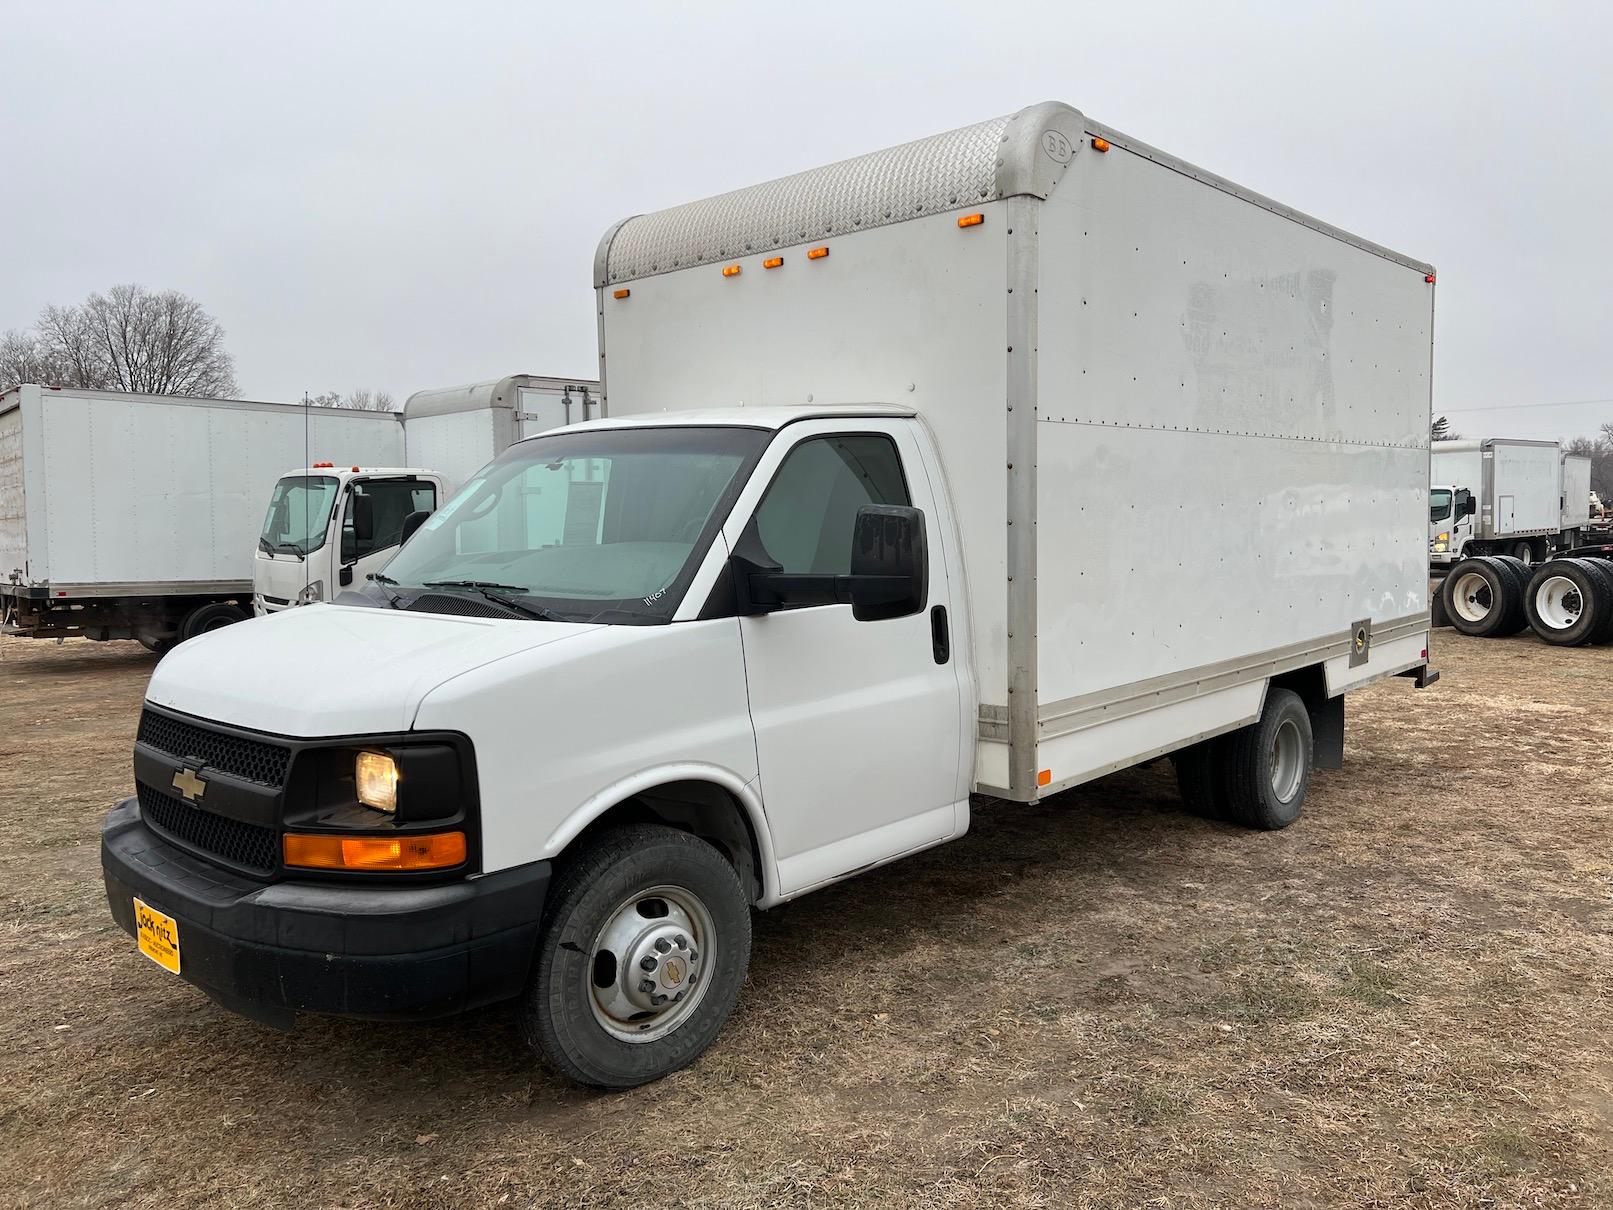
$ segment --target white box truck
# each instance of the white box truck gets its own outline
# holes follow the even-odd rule
[[[155,650],[245,617],[253,589],[253,552],[271,490],[286,466],[307,461],[309,447],[355,463],[394,464],[403,454],[402,428],[395,414],[331,408],[305,409],[279,404],[82,390],[27,384],[0,395],[0,631],[46,638],[136,639]]]
[[[1565,451],[1562,455],[1561,468],[1561,494],[1562,504],[1560,521],[1561,545],[1570,548],[1579,545],[1583,532],[1592,523],[1592,460],[1589,456],[1569,454]]]
[[[616,224],[596,257],[605,416],[516,443],[436,511],[379,576],[340,602],[286,612],[180,647],[152,677],[135,752],[136,794],[109,814],[102,849],[110,911],[148,957],[236,1009],[283,1024],[302,1011],[416,1018],[516,998],[526,1037],[560,1072],[604,1088],[640,1084],[694,1060],[722,1028],[747,973],[751,907],[766,908],[964,833],[975,793],[1026,802],[1169,752],[1190,808],[1262,829],[1297,818],[1313,768],[1341,766],[1345,692],[1396,674],[1428,684],[1426,538],[1433,271],[1050,103],[854,160]]]
[[[1508,555],[1529,563],[1537,562],[1565,544],[1566,503],[1563,493],[1563,455],[1556,441],[1492,437],[1431,442],[1428,558],[1435,569],[1448,568],[1464,558],[1488,555]]]
[[[415,392],[398,415],[397,466],[340,466],[323,446],[310,447],[318,462],[285,472],[272,489],[253,565],[253,610],[258,616],[326,599],[381,569],[421,521],[464,482],[516,440],[539,432],[590,418],[599,401],[599,382],[522,374],[460,386]]]

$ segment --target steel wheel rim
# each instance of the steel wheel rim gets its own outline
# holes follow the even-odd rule
[[[1271,784],[1274,795],[1279,802],[1288,804],[1297,794],[1303,773],[1303,745],[1297,724],[1291,719],[1283,719],[1273,737],[1270,756]]]
[[[1555,575],[1547,579],[1537,587],[1535,598],[1536,611],[1541,620],[1553,630],[1567,630],[1578,622],[1583,610],[1583,599],[1578,585],[1566,576]]]
[[[683,887],[660,885],[633,893],[616,906],[594,938],[583,978],[593,1017],[608,1034],[627,1043],[649,1043],[665,1037],[689,1018],[702,1000],[710,981],[705,977],[715,957],[715,929],[710,912],[697,895]]]
[[[1493,597],[1488,580],[1477,572],[1470,571],[1462,574],[1453,586],[1451,594],[1451,604],[1456,613],[1466,621],[1472,623],[1481,622],[1487,617],[1493,606]]]

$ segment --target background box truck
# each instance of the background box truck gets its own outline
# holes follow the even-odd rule
[[[344,466],[327,456],[339,451],[312,447],[319,464],[286,472],[274,486],[253,566],[253,610],[260,615],[325,599],[380,569],[412,530],[404,524],[412,513],[429,513],[516,439],[589,418],[599,404],[598,382],[517,374],[498,379],[413,393],[398,418],[398,452],[389,467]]]
[[[1345,691],[1400,673],[1427,683],[1427,457],[1433,270],[1213,176],[1055,103],[614,226],[596,257],[606,415],[514,444],[433,515],[377,577],[334,603],[293,610],[180,647],[153,675],[135,753],[137,793],[108,816],[102,853],[111,912],[150,958],[235,1008],[283,1024],[302,1011],[414,1018],[517,997],[525,1036],[563,1073],[606,1088],[642,1083],[694,1060],[722,1028],[747,973],[751,906],[768,907],[965,832],[975,792],[1025,801],[1170,752],[1192,809],[1266,829],[1295,820],[1314,766],[1341,765]]]
[[[1432,442],[1430,465],[1429,560],[1434,568],[1447,568],[1463,558],[1503,553],[1532,564],[1565,543],[1564,520],[1568,514],[1563,489],[1563,458],[1558,442],[1502,438]],[[1585,499],[1580,511],[1588,513],[1588,473]]]
[[[0,394],[0,601],[4,633],[40,637],[138,640],[154,649],[245,617],[253,588],[253,555],[271,490],[286,467],[307,462],[309,448],[354,463],[390,465],[402,459],[403,430],[396,414],[335,408],[305,409],[282,404],[159,396],[23,385]]]

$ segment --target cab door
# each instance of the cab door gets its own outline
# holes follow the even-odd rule
[[[909,616],[858,622],[848,604],[803,605],[740,618],[750,708],[755,731],[761,791],[785,895],[956,835],[967,824],[967,788],[960,790],[964,682],[951,646],[953,587],[934,494],[908,422],[815,420],[782,429],[756,476],[768,483],[756,507],[730,519],[724,535],[733,548],[753,516],[760,544],[786,575],[849,574],[856,512],[864,504],[912,505],[924,514],[929,570],[925,606]]]

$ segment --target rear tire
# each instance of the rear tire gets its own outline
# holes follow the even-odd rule
[[[1568,647],[1583,645],[1603,633],[1613,612],[1613,592],[1602,570],[1581,559],[1555,559],[1542,564],[1532,577],[1526,596],[1526,607],[1531,627],[1542,640],[1553,645]]]
[[[523,1036],[554,1070],[577,1083],[608,1089],[626,1089],[656,1080],[695,1061],[716,1038],[733,1009],[748,968],[751,937],[750,906],[734,868],[710,843],[663,825],[636,824],[602,833],[571,856],[553,885],[533,976],[518,1010]]]
[[[1193,744],[1172,754],[1179,793],[1185,807],[1191,814],[1210,820],[1226,820],[1228,816],[1225,806],[1219,756],[1220,750],[1224,745],[1224,736]]]
[[[1529,566],[1535,562],[1535,549],[1531,542],[1525,540],[1516,542],[1509,548],[1508,555]]]
[[[1581,560],[1591,572],[1600,574],[1609,604],[1605,611],[1600,629],[1591,636],[1590,643],[1601,644],[1613,642],[1613,561],[1596,558],[1586,558]]]
[[[247,613],[236,606],[225,602],[212,602],[195,607],[180,623],[178,642],[184,642],[203,634],[246,619]]]
[[[1444,604],[1452,626],[1461,633],[1476,637],[1501,637],[1517,633],[1528,621],[1522,598],[1523,594],[1518,578],[1506,564],[1495,558],[1481,557],[1463,560],[1452,567],[1441,587]]]
[[[1314,754],[1314,740],[1309,713],[1302,698],[1290,689],[1270,688],[1259,722],[1230,734],[1220,760],[1225,802],[1231,819],[1254,829],[1277,830],[1289,826],[1299,817],[1308,789]]]

